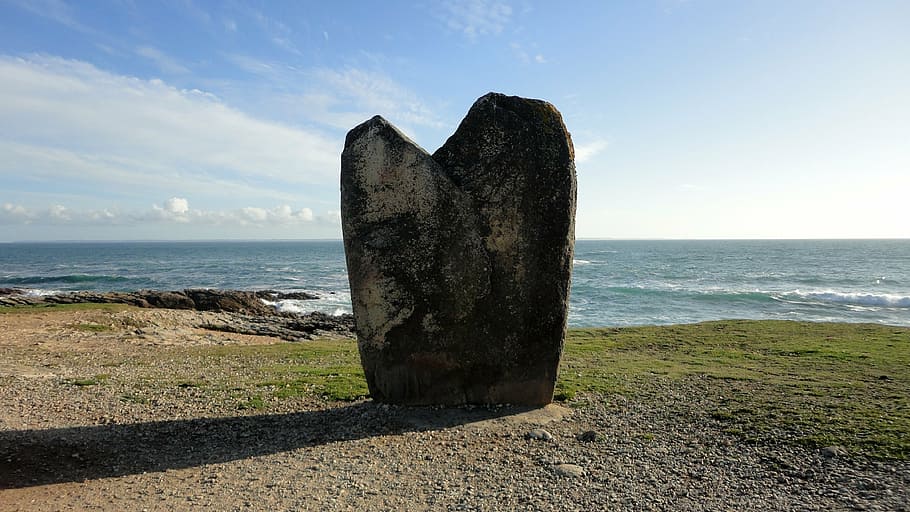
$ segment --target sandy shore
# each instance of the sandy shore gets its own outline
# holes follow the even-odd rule
[[[809,450],[766,439],[748,443],[728,433],[700,408],[697,380],[648,400],[634,401],[618,396],[590,395],[573,407],[553,405],[535,411],[506,408],[414,409],[383,406],[371,402],[337,403],[314,397],[295,397],[247,407],[236,398],[247,391],[231,386],[273,361],[250,350],[250,356],[215,358],[199,347],[271,345],[280,339],[207,330],[198,326],[215,323],[222,313],[114,308],[107,310],[32,310],[0,315],[0,510],[743,510],[910,510],[910,466],[905,462],[881,462],[832,451]]]

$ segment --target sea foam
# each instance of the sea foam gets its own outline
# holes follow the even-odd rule
[[[812,300],[830,303],[849,305],[872,307],[903,308],[910,308],[910,296],[906,296],[893,294],[881,294],[854,292],[841,292],[830,290],[806,292],[798,290],[794,290],[786,295],[798,297],[805,300]]]
[[[349,293],[317,293],[318,298],[305,300],[293,299],[284,299],[273,301],[263,300],[264,303],[275,308],[277,312],[282,313],[305,314],[315,312],[319,312],[335,316],[351,313],[350,298]]]

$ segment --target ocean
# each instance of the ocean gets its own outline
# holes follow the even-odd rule
[[[661,241],[579,240],[576,245],[569,316],[569,326],[618,326],[685,323],[724,319],[779,319],[813,321],[863,322],[910,326],[910,240]],[[187,288],[210,288],[315,292],[320,298],[312,301],[288,300],[275,304],[280,310],[298,312],[320,311],[332,314],[350,313],[351,305],[341,241],[222,241],[216,242],[165,242],[15,243],[0,244],[0,287],[22,288],[33,294],[83,290],[106,291],[131,291],[141,289],[177,290]]]

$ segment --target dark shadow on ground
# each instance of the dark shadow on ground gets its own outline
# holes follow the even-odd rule
[[[191,419],[130,424],[119,424],[36,430],[0,431],[0,490],[58,483],[73,482],[199,466],[282,452],[329,443],[407,432],[434,430],[526,412],[533,408],[504,407],[500,408],[414,408],[381,406],[370,401],[340,407],[286,414]]]

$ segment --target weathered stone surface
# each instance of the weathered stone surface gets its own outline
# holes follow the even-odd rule
[[[222,311],[266,315],[274,312],[274,309],[264,304],[255,292],[234,290],[188,289],[183,292],[191,301],[197,310],[204,311]]]
[[[540,405],[551,401],[565,330],[569,280],[574,242],[575,175],[571,140],[555,107],[543,101],[489,94],[477,100],[454,135],[432,157],[378,115],[349,132],[342,157],[341,190],[345,249],[361,356],[371,394],[375,400],[411,404],[506,403]]]
[[[204,329],[253,335],[272,336],[288,341],[304,341],[318,337],[333,336],[350,338],[354,336],[354,327],[353,316],[348,314],[344,315],[333,316],[318,312],[300,315],[287,313],[279,315],[252,315],[233,313],[227,314],[214,321],[201,325]]]

